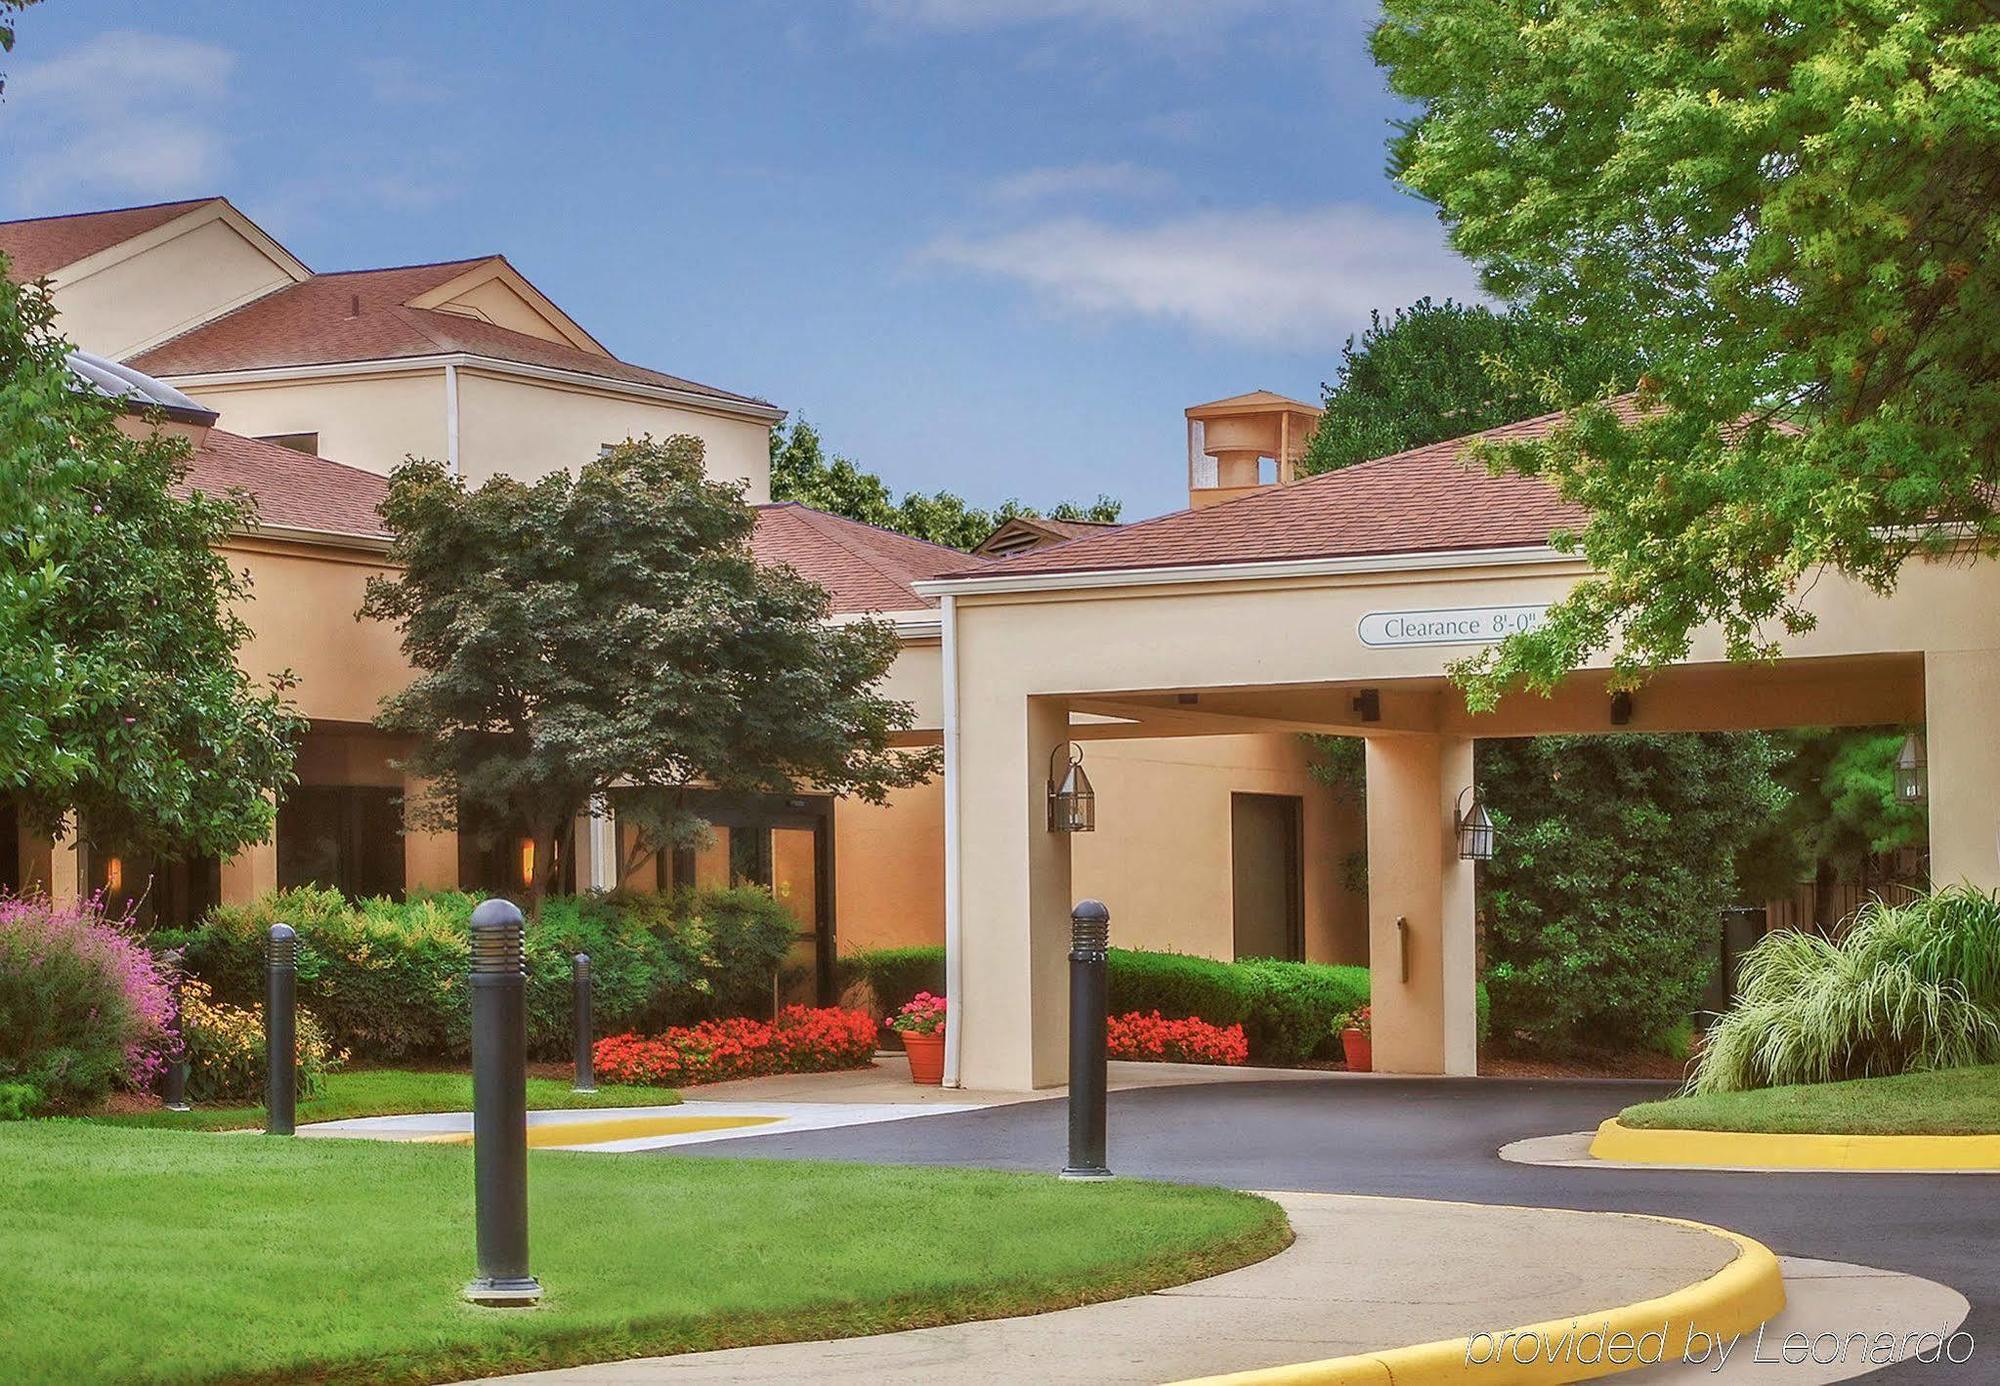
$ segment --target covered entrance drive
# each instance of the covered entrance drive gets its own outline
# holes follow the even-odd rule
[[[948,979],[954,1003],[947,1078],[988,1089],[1053,1086],[1063,1080],[1067,1036],[1064,997],[1071,838],[1047,829],[1048,766],[1059,745],[1116,739],[1315,732],[1364,737],[1368,786],[1368,940],[1377,1069],[1408,1074],[1471,1074],[1476,1067],[1474,866],[1458,854],[1452,814],[1473,775],[1477,739],[1545,734],[1925,723],[1929,747],[1932,870],[1937,881],[2000,885],[2000,739],[1991,735],[1993,690],[2000,688],[2000,572],[1987,560],[1914,563],[1889,599],[1825,577],[1812,594],[1818,628],[1787,642],[1785,660],[1732,665],[1710,639],[1630,698],[1613,700],[1601,669],[1574,674],[1553,698],[1516,694],[1492,714],[1472,716],[1447,678],[1448,666],[1557,600],[1584,569],[1546,545],[1550,529],[1574,517],[1535,482],[1467,469],[1448,444],[1198,510],[1184,511],[919,586],[945,605]],[[1100,825],[1138,808],[1100,797]],[[1109,899],[1116,939],[1121,902]]]

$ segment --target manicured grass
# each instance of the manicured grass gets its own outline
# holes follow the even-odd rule
[[[1151,1290],[1250,1262],[1281,1248],[1291,1235],[1276,1205],[1242,1193],[1132,1181],[1072,1185],[1047,1176],[846,1164],[545,1152],[530,1155],[533,1267],[548,1292],[536,1310],[480,1310],[459,1299],[473,1268],[471,1150],[461,1147],[123,1130],[77,1120],[0,1125],[0,1379],[9,1382],[435,1382],[575,1363],[772,1341],[833,1337],[1047,1309]]]
[[[299,1100],[296,1116],[300,1124],[357,1117],[471,1110],[472,1084],[468,1073],[375,1069],[335,1072],[327,1077],[318,1096]],[[572,1093],[569,1080],[528,1079],[528,1104],[531,1110],[667,1105],[681,1100],[672,1088],[602,1084],[594,1095]],[[261,1128],[265,1115],[262,1105],[201,1107],[185,1114],[158,1110],[88,1118],[94,1122],[139,1127],[216,1131]]]
[[[2000,1066],[1982,1066],[1841,1082],[1682,1097],[1625,1108],[1619,1120],[1631,1127],[1803,1134],[1982,1134],[2000,1132]]]

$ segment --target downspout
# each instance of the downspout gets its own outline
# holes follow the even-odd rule
[[[460,426],[457,365],[447,362],[445,366],[446,418],[446,457],[449,475],[455,478],[460,475],[459,438]]]
[[[958,656],[955,596],[941,595],[944,785],[944,868],[945,986],[948,1002],[945,1036],[943,1086],[960,1088],[963,1027],[963,975],[961,889]]]

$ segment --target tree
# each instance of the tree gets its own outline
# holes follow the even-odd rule
[[[1737,863],[1759,826],[1782,810],[1786,794],[1774,778],[1776,748],[1762,736],[1621,734],[1614,736],[1554,736],[1482,743],[1479,780],[1496,827],[1496,854],[1482,869],[1481,910],[1488,985],[1496,1034],[1540,1050],[1657,1048],[1695,1009],[1717,961],[1721,911],[1737,899]]]
[[[898,502],[882,479],[842,455],[828,456],[818,431],[802,418],[771,431],[771,491],[774,501],[792,501],[952,548],[970,550],[1007,519],[1017,517],[1040,518],[1042,513],[1010,498],[994,511],[981,510],[951,492],[907,493]],[[1108,523],[1117,521],[1122,505],[1102,494],[1090,505],[1061,502],[1047,513],[1047,518]]]
[[[500,476],[470,491],[438,463],[413,460],[396,469],[383,510],[400,574],[371,580],[362,616],[398,623],[415,680],[385,701],[379,725],[418,739],[407,764],[429,783],[408,807],[417,823],[460,828],[462,807],[484,824],[534,842],[537,861],[553,862],[559,834],[616,789],[621,820],[640,829],[640,854],[683,840],[691,822],[685,796],[697,786],[742,793],[791,793],[799,785],[876,802],[937,772],[936,752],[891,750],[891,737],[913,724],[911,707],[873,692],[899,653],[894,628],[877,621],[831,624],[827,594],[789,569],[759,567],[748,548],[754,517],[737,488],[706,480],[698,438],[630,441],[571,474],[559,470],[532,484]],[[538,911],[548,872],[533,872],[528,905]]]
[[[1595,347],[1571,331],[1522,314],[1425,298],[1385,319],[1374,311],[1367,331],[1346,341],[1336,381],[1323,387],[1323,412],[1303,458],[1303,471],[1314,474],[1516,421],[1548,410],[1550,399],[1593,398],[1609,390],[1627,388],[1636,377],[1636,364],[1628,354]]]
[[[188,440],[161,429],[122,431],[116,406],[77,386],[45,287],[11,283],[0,256],[0,650],[0,791],[13,797],[27,827],[51,836],[73,827],[96,846],[175,858],[226,854],[269,836],[275,818],[269,795],[291,781],[294,742],[303,725],[286,697],[288,674],[260,691],[236,664],[235,652],[250,632],[238,609],[251,596],[248,576],[234,571],[215,547],[255,518],[247,498],[186,493],[190,454]]]
[[[1584,400],[1572,423],[1545,442],[1493,450],[1494,463],[1543,476],[1592,513],[1569,543],[1596,568],[1539,626],[1462,669],[1475,707],[1514,685],[1546,688],[1596,652],[1611,650],[1621,685],[1685,654],[1695,628],[1717,622],[1733,658],[1762,656],[1814,623],[1803,596],[1815,574],[1831,569],[1886,592],[1905,561],[1965,537],[1994,538],[2000,456],[2000,66],[2000,17],[1985,0],[1860,1],[1802,9],[1784,0],[1696,0],[1670,5],[1597,4],[1581,0],[1389,0],[1373,46],[1396,91],[1422,106],[1394,143],[1391,167],[1406,185],[1437,203],[1455,247],[1478,264],[1488,290],[1642,364],[1638,413]]]

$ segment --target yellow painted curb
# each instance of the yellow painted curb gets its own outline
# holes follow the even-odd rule
[[[771,1124],[783,1119],[777,1116],[660,1116],[655,1115],[529,1124],[526,1143],[531,1148],[598,1144],[643,1137],[684,1134]],[[442,1133],[419,1138],[424,1143],[471,1145],[474,1136],[470,1131]]]
[[[1602,1122],[1591,1144],[1590,1155],[1601,1160],[1630,1163],[1776,1169],[1889,1170],[1983,1170],[2000,1172],[2000,1135],[1867,1135],[1758,1133],[1669,1129],[1629,1128],[1614,1118]]]
[[[1177,1386],[1448,1386],[1470,1382],[1485,1386],[1547,1386],[1595,1379],[1652,1364],[1661,1355],[1650,1353],[1650,1344],[1661,1342],[1667,1360],[1679,1360],[1690,1342],[1728,1338],[1756,1329],[1784,1309],[1785,1293],[1777,1259],[1763,1244],[1725,1229],[1681,1219],[1610,1213],[1699,1229],[1733,1243],[1738,1253],[1725,1267],[1694,1285],[1649,1300],[1511,1330],[1511,1342],[1520,1343],[1532,1334],[1538,1349],[1525,1364],[1504,1353],[1495,1360],[1472,1361],[1466,1337],[1307,1363],[1253,1370],[1183,1382]],[[1610,1337],[1623,1333],[1636,1342],[1644,1335],[1649,1348],[1647,1360],[1618,1363],[1585,1360],[1558,1347],[1580,1333]],[[1508,1336],[1496,1328],[1492,1339]]]

